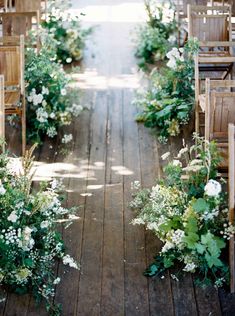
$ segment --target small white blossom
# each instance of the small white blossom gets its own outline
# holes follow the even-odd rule
[[[68,93],[67,92],[66,89],[61,89],[61,95],[64,96]]]
[[[49,221],[45,220],[47,221],[42,221],[40,225],[41,228],[43,229],[48,227],[49,225]]]
[[[44,123],[47,122],[48,117],[48,113],[42,108],[41,107],[36,110],[37,119],[40,123]]]
[[[221,189],[221,185],[220,183],[216,181],[211,179],[212,180],[209,180],[204,189],[206,195],[207,195],[211,197],[216,197],[221,193],[222,187]]]
[[[177,166],[182,167],[182,163],[178,160],[173,160],[172,164],[173,166]]]
[[[62,139],[62,143],[66,144],[72,141],[73,137],[72,134],[65,134],[63,138]]]
[[[8,217],[8,219],[7,217],[8,221],[10,221],[14,223],[18,220],[18,217],[15,211],[11,212],[11,213]]]
[[[78,266],[74,259],[68,255],[67,255],[63,257],[63,263],[64,265],[68,265],[73,268],[78,269]]]

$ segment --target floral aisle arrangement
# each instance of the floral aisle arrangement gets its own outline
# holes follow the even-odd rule
[[[78,265],[72,257],[65,253],[65,249],[61,234],[57,231],[57,224],[66,219],[69,224],[75,216],[75,209],[67,209],[62,206],[60,194],[61,183],[53,179],[49,187],[46,183],[42,183],[40,189],[36,193],[32,188],[32,149],[24,157],[22,172],[17,175],[11,167],[11,162],[6,154],[0,154],[0,208],[1,212],[0,229],[0,279],[1,285],[18,294],[33,293],[37,301],[45,300],[47,309],[51,315],[59,315],[60,307],[53,304],[54,289],[56,284],[60,283],[60,278],[56,277],[55,272],[55,264],[58,259],[62,260],[63,264],[68,265],[73,268],[78,269]]]
[[[139,190],[139,183],[134,184],[138,189],[134,195],[134,199],[130,206],[137,211],[137,215],[132,223],[146,225],[146,228],[152,231],[162,242],[162,247],[160,252],[156,257],[154,263],[149,266],[145,273],[146,277],[156,275],[162,276],[167,269],[177,266],[179,270],[177,273],[185,272],[196,273],[198,283],[206,285],[213,283],[218,287],[228,281],[228,268],[226,263],[223,259],[223,251],[226,245],[226,241],[234,234],[234,226],[228,222],[228,213],[226,197],[222,189],[223,180],[218,180],[218,174],[217,169],[220,159],[215,142],[208,143],[202,138],[195,136],[195,145],[190,147],[186,146],[181,150],[176,158],[168,163],[164,170],[166,177],[150,189]],[[162,158],[169,159],[170,153],[165,153]],[[172,275],[173,279],[178,279],[178,275]]]
[[[137,31],[136,44],[136,50],[135,54],[139,61],[138,62],[139,67],[145,69],[148,64],[154,64],[158,61],[162,61],[166,58],[166,54],[170,49],[176,42],[177,23],[176,23],[174,10],[172,4],[168,1],[161,4],[155,0],[146,0],[145,3],[146,11],[148,15],[148,19],[147,23],[143,26],[139,27]]]
[[[69,75],[65,72],[61,64],[58,64],[55,60],[55,42],[50,36],[43,34],[43,46],[39,53],[36,53],[32,48],[27,51],[25,71],[25,78],[27,82],[27,127],[28,138],[38,143],[42,143],[42,138],[46,135],[52,138],[56,136],[59,127],[70,124],[73,117],[77,117],[83,109],[81,105],[73,103],[67,95],[68,85],[70,79]]]
[[[78,61],[82,59],[83,55],[83,51],[85,46],[85,41],[87,37],[91,32],[91,28],[84,29],[81,24],[80,18],[68,11],[71,7],[71,1],[51,0],[48,5],[48,14],[45,21],[42,22],[42,25],[56,41],[56,57],[57,61],[63,64],[69,64],[74,61]]]
[[[198,48],[198,42],[193,39],[186,44],[184,48],[172,48],[167,54],[168,61],[166,67],[162,67],[161,70],[154,69],[150,76],[150,87],[146,90],[138,94],[134,103],[142,109],[142,113],[138,115],[137,120],[145,123],[145,126],[151,128],[157,128],[159,142],[166,143],[169,136],[177,136],[180,132],[180,127],[188,123],[192,107],[194,103],[194,87],[193,83],[194,73],[194,55]]]

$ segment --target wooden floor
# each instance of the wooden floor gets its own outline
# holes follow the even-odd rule
[[[38,170],[37,178],[44,179],[51,175],[62,177],[66,185],[67,199],[67,206],[81,205],[78,214],[80,218],[63,233],[68,252],[81,263],[81,272],[57,266],[58,274],[63,280],[56,290],[55,300],[63,304],[63,316],[81,315],[86,316],[130,316],[141,315],[145,316],[198,315],[204,316],[235,315],[235,309],[231,310],[233,296],[228,299],[226,292],[222,293],[223,300],[221,306],[217,291],[213,289],[204,290],[194,287],[191,275],[186,276],[180,283],[173,281],[169,275],[163,280],[146,278],[141,274],[160,248],[160,243],[141,227],[133,226],[130,223],[134,215],[128,207],[131,197],[131,182],[139,179],[144,187],[151,187],[161,172],[159,155],[169,150],[169,146],[158,146],[154,136],[141,125],[137,125],[134,119],[137,110],[132,104],[133,97],[139,86],[133,55],[130,31],[135,27],[136,21],[140,20],[139,8],[143,10],[143,1],[139,0],[111,0],[74,0],[74,9],[86,8],[88,13],[87,24],[97,25],[85,59],[84,75],[75,76],[74,87],[83,88],[82,103],[88,107],[67,131],[73,133],[74,139],[68,155],[63,156],[58,142],[45,142],[37,155],[38,160],[44,164]],[[10,294],[5,294],[5,299],[0,305],[0,315],[9,316],[41,316],[46,315],[43,305],[35,308],[33,299],[29,296],[20,297]],[[14,146],[17,132],[8,136],[10,148]],[[176,140],[172,140],[169,145],[172,152],[177,148]]]

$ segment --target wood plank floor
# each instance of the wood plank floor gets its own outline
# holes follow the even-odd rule
[[[75,136],[68,155],[63,156],[57,141],[45,143],[36,156],[43,163],[38,172],[38,177],[42,179],[51,175],[64,178],[66,189],[68,206],[81,205],[78,213],[81,218],[67,229],[62,231],[68,252],[82,264],[80,272],[60,266],[57,267],[58,275],[62,277],[62,282],[56,289],[55,300],[63,304],[63,316],[79,315],[84,316],[133,316],[137,315],[150,316],[206,316],[235,315],[235,309],[231,310],[232,296],[227,306],[228,299],[227,294],[223,291],[221,306],[217,291],[213,289],[202,290],[194,287],[190,274],[179,283],[172,280],[169,275],[163,280],[146,278],[141,274],[160,248],[160,243],[141,227],[129,225],[134,215],[128,207],[131,198],[131,181],[140,180],[143,186],[151,187],[161,172],[160,155],[170,149],[175,151],[180,141],[172,140],[168,146],[159,146],[154,136],[141,125],[137,125],[134,119],[137,110],[132,104],[134,94],[140,87],[135,67],[136,62],[133,57],[133,46],[130,33],[143,17],[143,1],[139,0],[73,0],[74,8],[87,13],[85,20],[87,25],[97,25],[86,53],[83,76],[76,74],[73,86],[82,89],[82,102],[87,108],[79,118],[75,120],[69,130]],[[31,296],[20,297],[10,294],[5,294],[6,300],[0,303],[0,316],[46,316],[43,306],[35,307]],[[9,144],[12,149],[18,133],[8,133]]]

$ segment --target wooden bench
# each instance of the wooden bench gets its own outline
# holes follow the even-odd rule
[[[4,37],[0,38],[0,74],[4,76],[5,86],[4,94],[5,104],[5,115],[10,115],[14,114],[19,115],[21,119],[22,129],[22,154],[24,155],[26,147],[26,116],[25,93],[24,70],[24,36],[22,35],[19,37]]]

